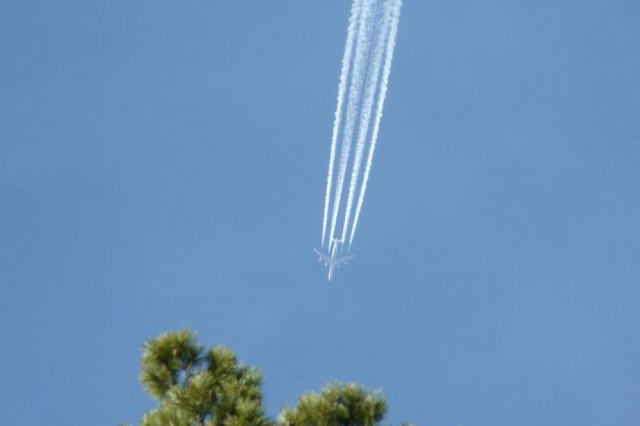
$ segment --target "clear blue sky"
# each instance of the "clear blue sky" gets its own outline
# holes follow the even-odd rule
[[[385,391],[390,403],[389,421],[411,420],[420,425],[640,425],[640,225],[640,4],[637,0],[455,1],[405,1],[392,74],[373,171],[354,247],[357,258],[329,284],[311,249],[319,245],[330,136],[350,1],[308,1],[110,2],[5,0],[0,3],[0,409],[6,426],[135,423],[153,404],[136,380],[143,339],[185,326],[198,330],[202,343],[230,345],[245,362],[263,368],[268,411],[273,414],[307,390],[318,390],[329,380],[353,381]]]

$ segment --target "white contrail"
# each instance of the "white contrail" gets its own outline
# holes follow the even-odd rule
[[[383,71],[382,82],[380,88],[380,93],[378,99],[375,122],[371,138],[371,142],[367,159],[362,185],[360,189],[354,220],[351,231],[349,243],[349,249],[350,249],[356,230],[367,186],[368,179],[371,168],[374,153],[382,115],[385,98],[388,86],[388,82],[390,74],[398,27],[401,5],[402,7],[402,0],[395,0],[391,18],[390,29],[385,56],[385,61]]]
[[[365,87],[365,91],[362,103],[356,147],[348,194],[347,202],[341,240],[345,241],[346,236],[353,207],[353,203],[360,174],[363,154],[365,149],[365,143],[368,135],[374,102],[381,69],[383,56],[390,26],[390,13],[393,0],[385,0],[381,18],[378,22],[378,17],[374,15],[374,37],[373,41],[374,45],[370,58],[371,61],[368,67]]]
[[[334,237],[335,229],[338,215],[344,182],[345,175],[350,153],[354,127],[358,111],[364,71],[369,40],[371,5],[373,0],[364,0],[363,8],[360,18],[354,62],[350,85],[348,104],[347,110],[340,157],[340,165],[338,174],[334,199],[330,234],[330,242]]]
[[[342,110],[352,58],[355,32],[358,18],[361,13],[363,0],[353,0],[347,33],[347,38],[343,57],[338,89],[337,104],[335,113],[333,131],[330,150],[329,166],[327,180],[323,219],[322,234],[322,247],[324,247],[328,215],[330,197],[332,186],[335,154],[342,114]]]

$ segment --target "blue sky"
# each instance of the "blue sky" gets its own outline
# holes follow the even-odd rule
[[[324,188],[336,93],[350,3],[346,1],[107,2],[4,0],[0,5],[0,407],[6,425],[56,424],[67,425],[134,423],[154,404],[136,380],[143,339],[185,326],[195,329],[204,345],[229,344],[241,359],[264,370],[266,403],[271,414],[331,380],[353,381],[384,391],[390,402],[389,421],[441,425],[628,425],[640,423],[640,346],[637,334],[640,304],[640,25],[640,4],[636,1],[405,1],[387,100],[372,174],[353,249],[358,257],[329,284],[311,249],[320,242]]]

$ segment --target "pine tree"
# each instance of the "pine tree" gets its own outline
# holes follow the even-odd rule
[[[259,370],[240,365],[232,351],[224,347],[212,348],[205,352],[204,348],[197,343],[193,332],[184,329],[177,332],[164,334],[155,339],[150,340],[145,344],[140,378],[147,392],[159,401],[159,407],[146,414],[140,422],[144,426],[265,426],[274,424],[266,417],[262,402],[262,394],[260,389],[262,378]]]
[[[283,426],[305,426],[309,425],[320,426],[373,426],[378,424],[383,418],[387,409],[385,398],[377,393],[368,391],[362,387],[354,384],[342,384],[336,383],[325,387],[321,393],[307,393],[300,398],[295,408],[287,408],[282,411],[278,422]]]
[[[321,393],[307,393],[300,398],[295,407],[283,409],[277,421],[268,418],[263,407],[261,390],[262,376],[259,370],[239,363],[233,352],[225,347],[217,347],[206,350],[197,341],[194,333],[186,329],[164,334],[145,342],[141,366],[140,379],[145,389],[159,404],[157,408],[144,415],[140,423],[144,426],[379,426],[387,409],[386,400],[383,396],[357,385],[336,383],[326,386]]]

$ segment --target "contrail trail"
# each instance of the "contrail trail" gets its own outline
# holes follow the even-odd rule
[[[335,154],[342,114],[342,110],[353,53],[354,39],[357,21],[362,11],[363,0],[355,0],[352,5],[347,33],[347,37],[340,75],[336,109],[330,151],[329,166],[327,180],[323,219],[322,234],[322,247],[324,247],[330,198],[332,187]]]
[[[373,107],[380,74],[385,45],[388,37],[389,29],[391,6],[391,1],[385,1],[381,19],[377,21],[378,18],[377,13],[373,16],[374,22],[374,39],[372,40],[374,45],[371,57],[371,61],[367,71],[367,77],[360,118],[356,148],[349,189],[341,240],[345,240],[353,207],[353,203],[360,174],[362,159],[369,130]]]
[[[355,122],[359,105],[364,69],[369,40],[369,29],[371,8],[372,0],[364,0],[364,7],[360,16],[360,20],[358,32],[354,63],[350,86],[349,95],[342,146],[340,157],[340,165],[337,180],[334,200],[330,234],[330,241],[334,238],[335,230],[344,183],[344,178],[349,158]]]
[[[366,190],[379,130],[381,120],[382,116],[384,103],[387,91],[397,33],[401,6],[402,6],[402,0],[394,0],[394,5],[391,20],[387,48],[385,54],[385,60],[382,79],[378,101],[374,126],[371,138],[371,142],[367,159],[362,185],[360,189],[354,220],[351,231],[349,243],[349,250],[353,241]]]

